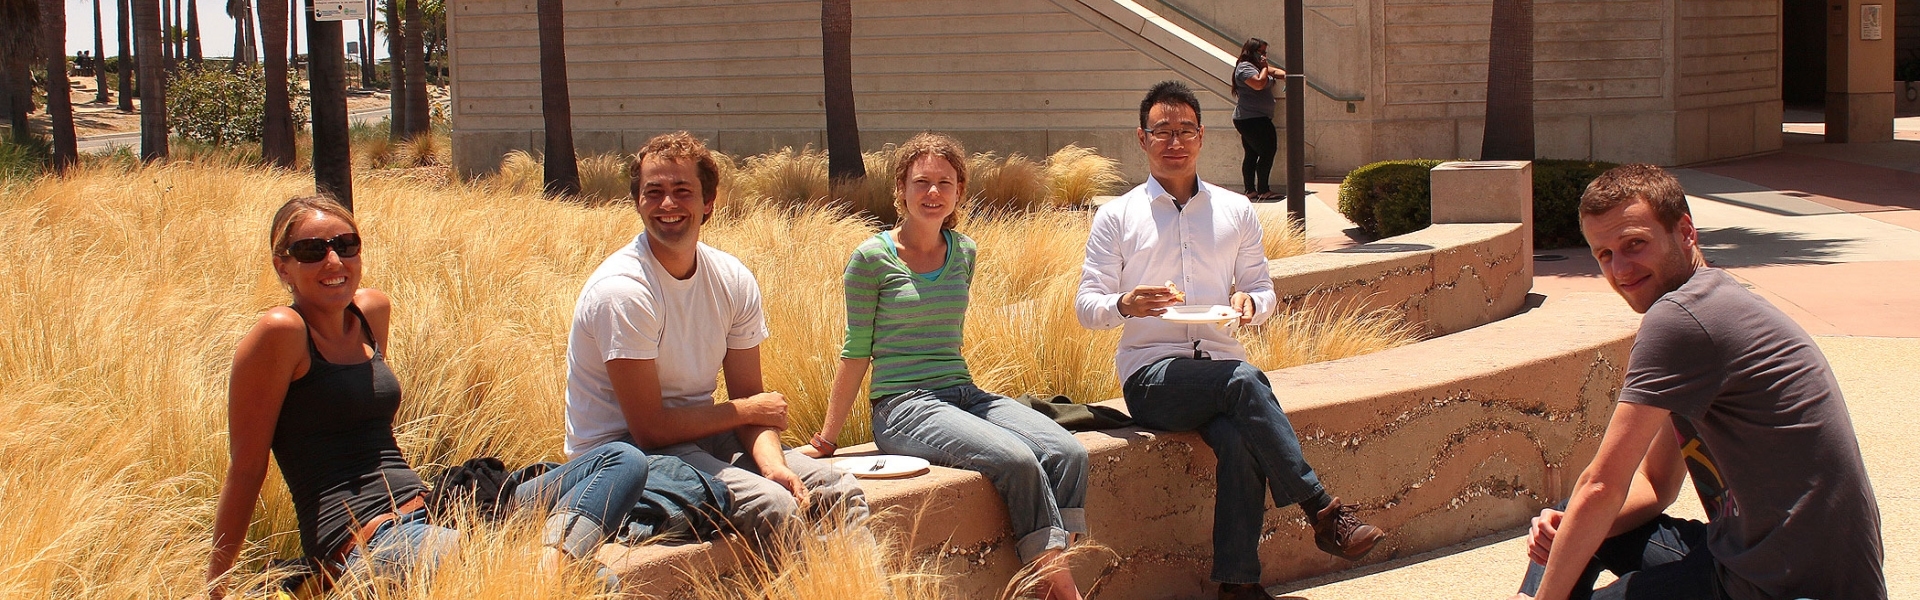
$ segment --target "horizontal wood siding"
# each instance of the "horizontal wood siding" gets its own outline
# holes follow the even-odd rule
[[[1676,57],[1677,64],[1676,109],[1681,110],[1778,101],[1780,97],[1780,4],[1778,0],[1678,0],[1676,11],[1677,30]]]
[[[1664,2],[1657,0],[1535,0],[1535,48],[1536,112],[1541,115],[1656,110],[1666,96],[1668,32],[1663,20]],[[1477,116],[1484,113],[1491,0],[1383,0],[1384,33],[1381,119],[1396,119]]]
[[[1178,76],[1151,58],[1048,2],[1029,0],[970,0],[966,2],[856,0],[853,45],[856,95],[861,128],[877,130],[982,130],[1125,129],[1134,122],[1139,95],[1153,83]],[[819,1],[754,0],[651,2],[628,0],[569,0],[566,7],[570,85],[576,129],[636,131],[686,129],[820,130],[823,126]],[[537,34],[531,0],[467,0],[452,4],[457,131],[537,131],[541,128]],[[1202,92],[1205,114],[1226,116],[1228,100]]]

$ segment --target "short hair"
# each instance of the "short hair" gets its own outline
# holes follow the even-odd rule
[[[1157,105],[1186,105],[1194,111],[1196,125],[1200,124],[1201,108],[1197,97],[1185,83],[1177,80],[1167,80],[1154,85],[1141,102],[1139,111],[1140,129],[1144,130],[1148,128],[1148,119],[1151,108]]]
[[[270,233],[270,247],[271,255],[276,258],[287,256],[293,230],[316,213],[322,213],[339,219],[347,223],[354,233],[359,233],[357,221],[351,212],[332,198],[322,195],[309,195],[291,198],[278,209],[273,218]]]
[[[905,198],[897,190],[904,188],[913,163],[925,156],[937,156],[946,160],[956,172],[960,189],[955,204],[955,210],[942,221],[942,229],[952,229],[957,226],[960,211],[966,200],[966,185],[968,181],[968,173],[965,149],[960,142],[944,134],[924,132],[914,136],[896,148],[893,157],[896,192],[894,202],[897,212],[903,216],[906,212]]]
[[[1657,219],[1668,231],[1672,231],[1682,217],[1691,213],[1681,183],[1664,169],[1654,165],[1637,163],[1618,166],[1603,173],[1587,186],[1581,197],[1578,211],[1583,217],[1600,215],[1636,200],[1647,202],[1653,210]]]
[[[635,152],[629,169],[631,194],[634,200],[638,201],[642,184],[641,173],[643,162],[650,157],[668,160],[691,160],[695,163],[704,201],[711,206],[717,197],[720,177],[719,166],[712,153],[703,143],[686,131],[677,131],[655,136]]]

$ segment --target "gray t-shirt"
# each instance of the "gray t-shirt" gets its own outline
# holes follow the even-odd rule
[[[1237,120],[1263,117],[1272,118],[1276,104],[1275,91],[1279,86],[1279,80],[1270,78],[1265,90],[1255,90],[1247,84],[1246,80],[1259,74],[1262,70],[1252,63],[1243,61],[1237,64],[1234,71],[1233,80],[1236,102],[1235,110],[1232,119]]]
[[[1686,284],[1657,301],[1646,313],[1634,345],[1621,401],[1669,410],[1676,423],[1696,429],[1725,485],[1725,501],[1710,516],[1708,547],[1732,598],[1886,598],[1879,513],[1842,394],[1826,359],[1811,337],[1786,315],[1718,269],[1700,269]]]

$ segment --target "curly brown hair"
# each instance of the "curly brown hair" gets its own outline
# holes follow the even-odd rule
[[[631,198],[638,202],[641,184],[640,176],[643,162],[649,157],[675,161],[682,160],[692,160],[695,164],[704,202],[708,204],[709,214],[703,217],[703,222],[711,213],[712,205],[717,197],[720,180],[719,166],[711,151],[699,140],[685,130],[655,136],[635,152],[629,168]]]
[[[955,209],[942,222],[942,229],[952,229],[957,226],[960,213],[967,199],[966,188],[968,177],[966,152],[961,143],[944,134],[924,132],[914,136],[896,148],[892,158],[894,167],[895,191],[894,203],[897,213],[903,216],[907,213],[904,191],[912,164],[924,156],[937,156],[946,160],[954,169],[957,175],[959,187]]]

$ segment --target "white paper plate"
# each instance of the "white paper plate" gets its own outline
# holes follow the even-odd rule
[[[842,458],[835,460],[833,464],[837,468],[851,473],[860,478],[896,478],[912,476],[928,471],[930,464],[927,460],[915,457],[898,455],[872,455]]]
[[[1184,305],[1168,307],[1164,313],[1158,316],[1162,319],[1171,322],[1186,324],[1198,324],[1225,323],[1240,318],[1242,314],[1225,305]]]

